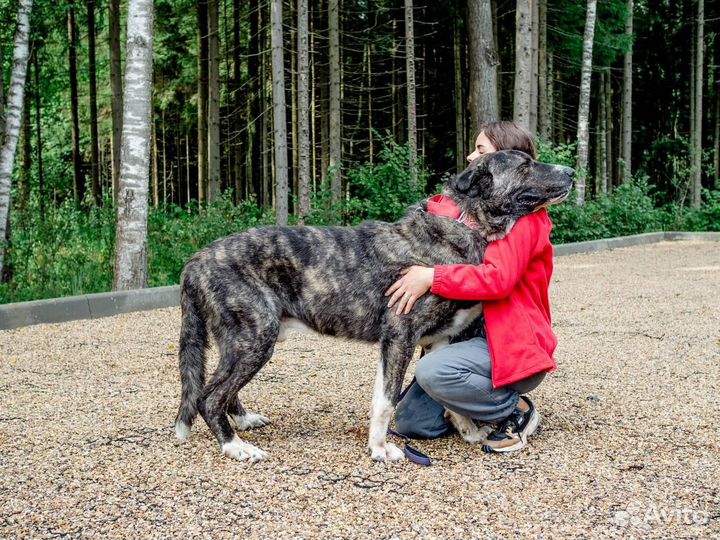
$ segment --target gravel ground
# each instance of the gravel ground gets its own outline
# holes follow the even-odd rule
[[[0,538],[368,538],[720,538],[720,443],[718,432],[720,377],[720,243],[687,241],[558,258],[552,291],[555,325],[560,341],[556,357],[559,367],[532,395],[545,420],[529,447],[517,455],[487,455],[455,436],[416,444],[435,459],[432,467],[372,463],[365,453],[367,421],[377,347],[313,335],[292,334],[242,395],[247,408],[273,418],[273,426],[242,435],[270,453],[268,461],[253,465],[225,459],[201,420],[186,445],[175,441],[172,427],[179,390],[176,363],[179,309],[172,308],[96,320],[36,326],[0,333]]]

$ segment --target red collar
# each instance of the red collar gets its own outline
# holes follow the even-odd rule
[[[479,229],[480,227],[476,219],[462,211],[455,201],[444,195],[437,195],[427,200],[427,211],[432,214],[450,218],[458,221],[473,229]]]

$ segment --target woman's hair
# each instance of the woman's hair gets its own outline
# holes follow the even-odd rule
[[[484,124],[478,133],[483,132],[497,150],[517,150],[525,152],[536,160],[536,150],[533,136],[526,130],[518,126],[514,122],[508,121],[497,121]]]

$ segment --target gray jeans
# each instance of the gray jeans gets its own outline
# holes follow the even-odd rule
[[[415,380],[397,406],[395,416],[397,431],[411,437],[433,438],[452,433],[455,429],[444,417],[445,408],[483,422],[494,423],[502,420],[509,416],[515,408],[520,394],[531,391],[541,383],[546,374],[542,372],[505,387],[493,388],[491,376],[492,370],[491,359],[486,338],[476,337],[465,341],[452,344],[421,358],[416,369]]]

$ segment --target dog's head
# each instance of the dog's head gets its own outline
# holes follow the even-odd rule
[[[470,164],[466,170],[450,179],[445,193],[459,204],[462,210],[477,220],[480,230],[484,237],[490,241],[503,237],[507,234],[518,219],[543,207],[562,202],[571,193],[575,171],[568,167],[537,162],[525,153],[514,150],[505,150],[482,155]]]

